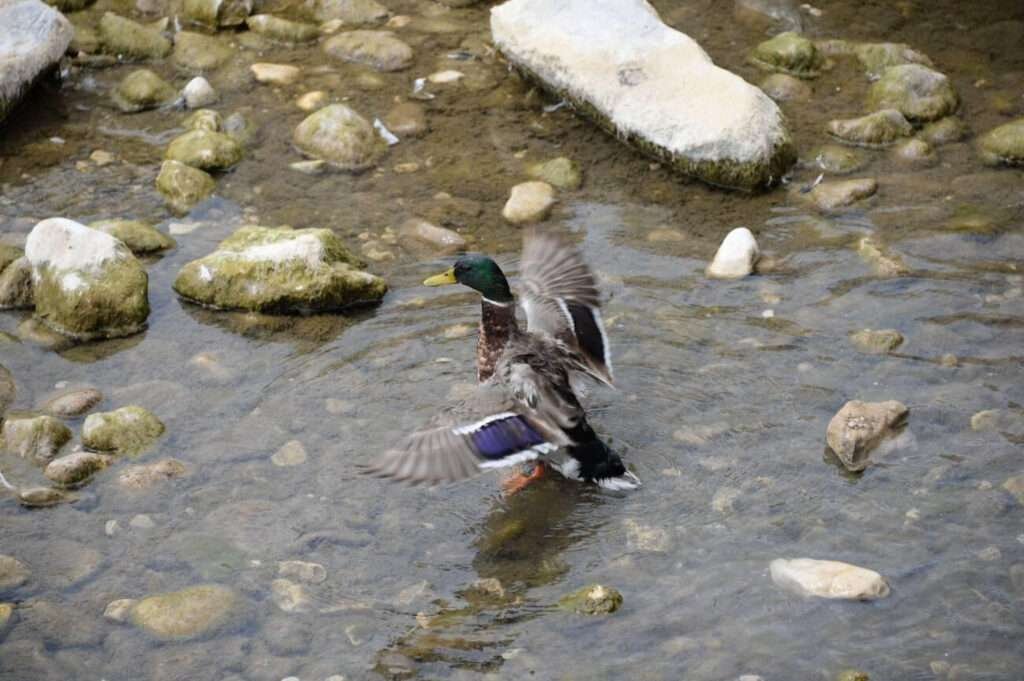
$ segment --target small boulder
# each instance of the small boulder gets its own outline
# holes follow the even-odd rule
[[[429,130],[424,107],[414,102],[403,102],[392,108],[384,117],[384,123],[387,129],[400,137],[420,137]]]
[[[224,124],[222,116],[216,111],[209,109],[199,109],[188,116],[180,125],[187,130],[207,130],[213,132],[222,132]]]
[[[100,412],[89,415],[84,422],[81,435],[83,445],[89,449],[103,452],[110,451],[122,454],[134,454],[143,451],[165,432],[165,426],[157,417],[144,408],[132,405],[109,412]]]
[[[933,64],[929,58],[921,52],[914,50],[905,44],[895,43],[858,43],[853,48],[853,53],[861,63],[869,80],[878,80],[889,67],[907,64],[919,64],[931,68]]]
[[[888,109],[895,109],[901,112],[909,121],[926,122],[938,120],[955,112],[959,104],[959,98],[948,78],[940,73],[920,64],[905,64],[887,68],[881,78],[870,88],[867,98],[868,109],[874,111]]]
[[[1012,166],[1024,166],[1024,117],[1006,124],[1001,125],[985,133],[978,139],[977,146],[980,157],[985,164],[993,166],[1005,165]]]
[[[356,30],[341,33],[328,39],[324,44],[323,49],[329,55],[347,62],[362,64],[382,72],[398,71],[409,67],[413,59],[413,49],[389,31]]]
[[[818,76],[825,65],[825,58],[821,55],[812,41],[795,32],[785,32],[759,44],[751,53],[748,60],[754,65],[765,70],[777,71],[801,78],[812,78]]]
[[[147,69],[139,69],[126,76],[111,93],[111,97],[116,106],[123,112],[131,113],[159,107],[172,101],[176,95],[174,88],[152,71]]]
[[[878,276],[885,277],[894,277],[906,275],[910,270],[899,255],[891,252],[885,247],[877,242],[870,235],[862,238],[858,241],[858,253],[864,260],[870,264]]]
[[[355,26],[373,24],[384,21],[389,15],[387,8],[374,0],[312,0],[309,10],[313,19],[320,22],[339,21],[348,26]]]
[[[133,624],[156,638],[166,640],[188,640],[212,633],[226,626],[241,607],[242,598],[230,588],[218,585],[200,585],[178,591],[150,596],[139,601],[130,609],[130,619]]]
[[[527,175],[533,179],[546,182],[559,190],[570,191],[578,189],[582,183],[582,173],[577,163],[565,157],[559,157],[548,161],[531,165],[527,169]]]
[[[260,14],[247,17],[246,23],[250,30],[278,42],[291,43],[301,43],[316,40],[320,35],[317,25],[283,19],[269,14]]]
[[[308,457],[305,448],[299,440],[293,440],[286,443],[276,452],[271,457],[271,461],[275,466],[284,467],[288,467],[300,465],[306,462]]]
[[[51,329],[75,340],[87,340],[125,336],[136,333],[144,327],[149,313],[147,274],[128,248],[119,240],[105,233],[63,218],[52,218],[38,223],[30,233],[26,245],[26,255],[33,267],[33,285],[36,317]]]
[[[32,417],[8,417],[3,423],[3,439],[7,451],[38,464],[44,464],[54,458],[58,452],[72,437],[70,429],[59,420],[51,416],[44,415]]]
[[[819,210],[826,212],[830,212],[847,207],[858,201],[876,194],[877,188],[877,181],[871,178],[861,178],[848,180],[824,182],[819,184],[807,195]]]
[[[117,599],[109,603],[104,610],[103,617],[109,621],[117,623],[125,623],[129,621],[131,611],[138,602],[136,599]]]
[[[35,0],[8,0],[0,4],[0,62],[0,121],[2,121],[41,76],[55,67],[60,61],[72,40],[75,31],[71,23],[59,12]]]
[[[175,35],[173,54],[173,59],[176,64],[188,70],[202,72],[214,70],[230,59],[233,53],[232,49],[218,38],[200,33],[185,31],[181,31]]]
[[[31,574],[27,565],[12,556],[0,554],[0,590],[9,590],[17,588],[27,582]]]
[[[91,388],[83,388],[64,391],[48,399],[43,405],[43,410],[54,417],[67,419],[81,417],[102,401],[103,395],[98,390]]]
[[[26,508],[45,508],[55,506],[62,503],[75,501],[76,497],[65,490],[51,487],[36,486],[34,487],[25,487],[17,490],[16,497],[19,503]]]
[[[894,109],[884,109],[859,118],[851,119],[832,120],[827,125],[827,132],[839,141],[856,146],[872,147],[876,148],[890,146],[898,140],[913,134],[913,127],[900,112]]]
[[[623,602],[623,597],[619,591],[611,587],[594,584],[582,588],[561,598],[558,603],[561,609],[585,615],[604,615],[613,613],[619,609]]]
[[[367,120],[343,104],[332,104],[315,112],[302,121],[294,131],[293,140],[297,148],[308,157],[324,160],[343,170],[358,171],[374,166],[387,149],[387,144]]]
[[[910,166],[926,167],[935,165],[938,161],[938,156],[932,146],[922,139],[912,138],[897,143],[891,151],[892,157],[900,163]]]
[[[6,244],[0,243],[0,273],[9,265],[23,256],[23,251],[19,248]]]
[[[909,412],[908,407],[897,401],[889,401],[877,403],[866,403],[859,400],[853,400],[846,403],[831,420],[828,426],[826,436],[828,445],[847,469],[856,472],[864,470],[868,465],[870,452],[884,439],[905,423]]]
[[[27,257],[22,256],[12,262],[0,271],[0,310],[15,309],[31,309],[34,305],[34,300],[32,276],[32,266]]]
[[[238,26],[243,23],[252,11],[253,4],[252,0],[184,0],[183,9],[184,16],[188,21],[211,28]]]
[[[975,413],[971,418],[971,429],[977,432],[997,432],[1015,438],[1024,438],[1024,409],[1015,408],[985,410]]]
[[[466,240],[455,231],[435,225],[421,218],[410,218],[399,228],[399,235],[406,239],[412,239],[430,245],[443,252],[455,252],[466,248]]]
[[[814,166],[827,173],[841,175],[849,174],[864,168],[869,163],[869,159],[861,152],[856,149],[833,144],[826,144],[814,150],[811,154]]]
[[[315,584],[323,583],[327,577],[327,573],[325,567],[318,563],[291,560],[278,563],[278,572],[281,577],[291,577],[306,583]]]
[[[851,334],[850,338],[855,347],[862,352],[870,354],[886,354],[898,348],[904,342],[904,337],[898,331],[890,329],[876,330],[864,329]]]
[[[108,466],[114,459],[109,455],[92,452],[79,451],[53,459],[44,469],[44,475],[53,482],[64,487],[72,487],[86,482],[92,475]]]
[[[160,482],[184,476],[187,472],[187,467],[181,461],[169,458],[160,460],[147,464],[128,466],[121,471],[117,478],[118,484],[123,488],[131,490],[140,490],[147,489]]]
[[[176,245],[173,239],[159,231],[148,223],[136,220],[111,219],[90,223],[89,227],[106,233],[121,241],[136,255],[146,255],[172,248]]]
[[[198,76],[188,82],[182,91],[182,96],[188,109],[198,109],[214,104],[218,99],[218,94],[206,78]]]
[[[313,112],[328,104],[330,98],[327,92],[319,89],[314,91],[306,92],[295,100],[296,105],[300,109],[306,112]]]
[[[523,224],[543,221],[547,217],[556,201],[553,187],[549,183],[538,181],[532,181],[519,184],[512,188],[509,198],[503,208],[502,215],[508,222],[515,224]]]
[[[809,101],[813,93],[810,87],[800,79],[784,73],[773,73],[765,78],[759,85],[760,89],[771,98],[777,102],[784,102],[788,101],[803,102]]]
[[[388,288],[384,280],[361,270],[361,265],[334,233],[326,229],[276,229],[252,226],[240,229],[220,244],[212,254],[185,264],[174,282],[174,289],[185,298],[217,309],[241,309],[257,311],[296,312],[303,310],[337,310],[351,304],[380,300]]]
[[[243,155],[242,147],[233,139],[222,133],[205,130],[192,130],[174,139],[167,148],[165,156],[168,161],[177,161],[192,167],[208,171],[219,171],[226,170],[240,161]]]
[[[103,49],[106,53],[125,59],[143,60],[148,59],[162,59],[170,53],[172,48],[171,42],[162,36],[160,31],[107,11],[99,21],[98,32]]]
[[[196,204],[212,195],[215,189],[215,182],[211,176],[203,171],[174,160],[167,160],[161,165],[161,169],[156,181],[157,188],[164,198],[169,208],[177,214],[185,214]]]
[[[968,136],[969,131],[963,120],[955,116],[951,116],[926,124],[918,136],[934,147],[940,146],[961,141]]]
[[[16,386],[13,377],[8,369],[0,364],[0,422],[4,418],[7,409],[14,400],[16,393]]]
[[[884,578],[874,571],[843,562],[802,558],[796,559],[777,559],[771,562],[770,569],[771,579],[780,587],[801,595],[834,599],[873,600],[889,596],[890,589]]]
[[[1024,475],[1018,475],[1009,478],[1003,483],[1002,488],[1012,495],[1020,505],[1024,506]],[[1020,571],[1021,579],[1021,584],[1024,585],[1024,569]]]
[[[788,31],[800,33],[803,29],[803,21],[800,8],[795,0],[735,0],[733,7],[734,16],[737,21],[747,27],[760,33],[776,33]]]
[[[291,85],[296,82],[301,74],[301,70],[295,66],[285,64],[263,63],[255,63],[250,66],[250,70],[257,82],[264,84],[283,86]]]
[[[271,587],[271,597],[276,606],[285,613],[301,613],[311,611],[313,606],[312,600],[305,588],[300,584],[291,581],[287,579],[280,578],[273,580]]]
[[[754,267],[760,255],[760,250],[753,235],[747,227],[740,227],[732,230],[727,234],[705,272],[708,277],[723,279],[738,279],[749,275],[754,271]]]

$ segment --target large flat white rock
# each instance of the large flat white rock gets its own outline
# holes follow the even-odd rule
[[[776,104],[759,89],[730,72],[716,66],[696,41],[664,24],[646,0],[511,0],[491,9],[491,26],[494,42],[509,61],[613,133],[679,171],[715,185],[750,190],[774,185],[795,161],[796,154],[782,115]]]
[[[38,0],[0,0],[0,122],[43,72],[57,63],[66,50],[73,36],[73,29],[70,23],[62,14]]]

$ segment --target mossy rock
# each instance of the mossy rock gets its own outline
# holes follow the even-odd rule
[[[827,125],[827,132],[838,141],[851,145],[872,148],[880,148],[890,146],[900,140],[913,134],[913,127],[900,111],[893,109],[886,109],[853,119],[843,119],[830,121]]]
[[[183,9],[184,16],[187,21],[212,28],[238,26],[242,24],[252,11],[253,5],[252,0],[184,0]]]
[[[209,109],[198,109],[191,114],[182,122],[182,126],[187,130],[206,130],[212,132],[222,132],[224,123],[222,116],[219,112]]]
[[[913,49],[906,44],[896,43],[860,43],[853,46],[853,51],[863,67],[867,76],[871,80],[877,80],[889,67],[907,64],[919,64],[929,67],[933,66],[931,60],[924,54]]]
[[[93,54],[99,52],[102,46],[98,32],[95,28],[81,24],[74,24],[74,35],[69,46],[69,51],[73,53],[82,52],[89,54]]]
[[[387,19],[389,13],[387,8],[374,0],[314,0],[307,4],[309,15],[315,20],[321,22],[336,20],[340,20],[349,26],[356,26],[379,23]]]
[[[527,175],[532,178],[543,181],[561,190],[577,190],[582,184],[582,173],[577,163],[565,157],[559,157],[546,162],[531,165],[527,170]]]
[[[387,145],[367,120],[343,104],[333,104],[316,111],[301,122],[294,131],[293,140],[297,148],[307,156],[324,160],[343,170],[357,171],[372,167],[386,151]]]
[[[886,354],[898,348],[904,341],[903,335],[896,330],[888,329],[877,330],[863,329],[850,335],[851,341],[858,350],[870,354]]]
[[[361,64],[377,70],[386,72],[403,70],[411,65],[413,60],[413,49],[389,31],[354,30],[341,33],[327,40],[323,46],[324,51],[329,55],[347,62]]]
[[[88,227],[107,233],[121,241],[136,255],[149,254],[172,248],[176,245],[173,239],[159,231],[151,225],[145,222],[136,220],[103,220],[91,223]]]
[[[161,640],[188,640],[211,634],[225,627],[238,615],[243,602],[242,598],[233,590],[227,587],[214,584],[195,586],[173,592],[155,595],[140,600],[132,607],[129,616],[132,623],[149,634]]]
[[[233,50],[218,38],[195,32],[182,31],[176,34],[173,53],[173,59],[176,64],[185,69],[195,72],[204,72],[213,70],[219,67],[229,60],[233,54]]]
[[[919,64],[903,64],[886,69],[879,80],[870,88],[867,98],[867,107],[870,112],[885,109],[895,109],[901,112],[909,121],[921,123],[938,120],[955,112],[959,105],[959,98],[951,83],[945,75]]]
[[[831,174],[843,175],[852,173],[862,169],[867,166],[870,160],[865,154],[853,148],[832,144],[827,144],[817,148],[809,154],[813,160],[811,165]]]
[[[126,113],[131,113],[159,107],[172,101],[177,94],[174,88],[152,71],[147,69],[139,69],[126,76],[111,93],[112,100],[119,109]]]
[[[100,412],[91,414],[86,418],[82,428],[82,444],[89,449],[104,452],[116,452],[122,454],[135,454],[144,450],[165,432],[165,426],[154,414],[139,406],[130,405],[110,412]]]
[[[561,598],[558,603],[561,609],[585,615],[604,615],[613,613],[620,608],[623,602],[623,598],[620,592],[613,588],[595,584],[584,587]]]
[[[919,137],[935,147],[957,142],[966,138],[970,132],[963,120],[956,116],[949,116],[925,125],[919,133]]]
[[[252,15],[246,19],[246,23],[250,30],[263,36],[279,42],[290,43],[302,43],[316,40],[320,36],[319,28],[312,24],[287,20],[267,14]]]
[[[0,421],[2,421],[6,413],[7,409],[14,400],[16,393],[16,385],[10,371],[0,364]]]
[[[177,161],[202,170],[226,170],[240,161],[243,155],[242,149],[236,141],[225,134],[200,129],[190,131],[174,139],[167,148],[165,156],[167,160]]]
[[[58,452],[72,437],[71,430],[58,419],[47,415],[27,417],[9,417],[4,421],[2,432],[5,449],[11,453],[38,464],[44,464],[55,457]]]
[[[86,482],[96,473],[105,468],[113,462],[113,457],[103,454],[82,451],[65,455],[51,461],[44,470],[44,475],[56,484],[63,487],[76,487]]]
[[[160,172],[156,180],[156,187],[164,197],[165,201],[170,209],[177,214],[185,214],[196,204],[212,195],[215,189],[215,182],[209,174],[203,171],[192,167],[178,161],[169,160],[163,162]]]
[[[826,65],[826,60],[812,41],[794,32],[785,32],[759,44],[750,54],[749,61],[760,68],[784,73],[801,78],[812,78],[817,76]]]
[[[1016,166],[1024,166],[1024,117],[997,127],[984,134],[978,139],[977,148],[983,162],[993,166],[1003,165]]]
[[[172,48],[171,42],[162,36],[159,31],[120,16],[111,12],[106,12],[99,22],[98,32],[103,49],[106,53],[129,59],[160,59],[167,56]]]

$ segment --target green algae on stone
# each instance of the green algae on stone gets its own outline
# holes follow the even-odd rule
[[[318,22],[339,20],[348,26],[357,26],[378,23],[384,21],[389,15],[388,9],[374,0],[313,0],[305,5],[311,17]]]
[[[968,136],[969,130],[963,120],[956,116],[949,116],[925,125],[919,133],[919,137],[935,147],[960,141]]]
[[[873,81],[881,77],[885,70],[893,66],[908,64],[919,64],[929,67],[933,67],[932,61],[924,54],[913,49],[906,44],[896,43],[860,43],[853,46],[853,51],[863,67],[868,78]]]
[[[268,14],[261,14],[248,17],[245,22],[250,30],[273,40],[286,43],[300,43],[314,41],[320,36],[319,28],[312,24],[287,20]]]
[[[75,23],[73,24],[74,30],[74,35],[69,46],[69,51],[74,54],[80,52],[88,54],[93,54],[100,51],[101,47],[101,43],[98,32],[93,27]]]
[[[44,475],[53,482],[63,487],[75,487],[88,481],[92,476],[112,463],[113,457],[103,454],[80,451],[62,456],[49,462],[44,471]]]
[[[384,280],[361,270],[361,263],[346,248],[334,233],[325,229],[306,229],[254,227],[241,228],[223,242],[209,255],[186,264],[175,279],[174,290],[185,298],[213,308],[292,313],[307,310],[321,311],[336,310],[352,304],[380,300],[388,288]]]
[[[853,669],[842,670],[835,678],[835,681],[870,681],[869,675],[865,672]]]
[[[543,181],[561,190],[576,190],[582,185],[582,173],[577,163],[565,157],[559,157],[546,162],[533,164],[527,168],[527,175],[534,179]]]
[[[5,268],[16,260],[24,255],[22,249],[6,244],[0,243],[0,272],[2,272]]]
[[[122,242],[136,255],[148,254],[172,248],[176,245],[174,240],[161,232],[148,223],[137,220],[110,219],[90,223],[89,227],[109,234]]]
[[[851,145],[872,148],[879,148],[889,146],[902,138],[910,136],[913,132],[913,127],[901,113],[894,109],[886,109],[853,119],[839,119],[830,121],[827,125],[827,132],[838,141]]]
[[[152,413],[140,406],[130,405],[113,411],[90,414],[85,420],[82,429],[82,444],[89,449],[104,452],[110,451],[124,454],[137,454],[149,446],[166,431],[164,424]]]
[[[623,602],[623,598],[620,592],[613,588],[595,584],[584,587],[561,598],[558,603],[561,609],[585,615],[600,615],[611,614],[620,608]]]
[[[242,598],[233,590],[224,586],[213,584],[189,587],[178,591],[150,596],[139,601],[132,608],[129,615],[132,623],[154,637],[164,640],[187,640],[214,633],[229,623],[242,605]]]
[[[867,108],[870,112],[885,109],[895,109],[901,112],[909,121],[921,123],[938,120],[955,112],[959,105],[959,98],[948,78],[943,74],[920,64],[903,64],[886,69],[879,80],[871,86],[867,96]]]
[[[213,194],[215,187],[215,182],[209,174],[203,171],[174,160],[163,161],[160,172],[156,180],[156,187],[164,197],[165,201],[172,211],[178,214],[186,214],[196,204]]]
[[[812,160],[809,164],[828,173],[842,175],[853,173],[865,167],[869,163],[869,159],[862,153],[853,148],[831,144],[826,144],[812,151],[810,155]]]
[[[13,261],[0,271],[0,310],[15,309],[31,309],[34,305],[32,274],[32,267],[27,258],[23,256]]]
[[[44,464],[55,457],[60,448],[70,441],[72,436],[71,430],[58,419],[47,415],[30,417],[9,417],[4,421],[2,431],[5,450],[38,464]]]
[[[802,78],[812,78],[817,76],[826,65],[825,59],[812,41],[794,32],[785,32],[761,43],[751,53],[748,60],[754,65],[766,70],[776,71]]]
[[[253,4],[252,0],[184,0],[183,7],[183,14],[187,21],[211,28],[237,26],[243,23],[252,10]]]
[[[402,70],[409,67],[413,60],[413,49],[390,31],[356,30],[341,33],[332,37],[324,43],[323,50],[329,55],[347,62],[362,64],[377,70],[386,72]]]
[[[386,143],[367,120],[343,104],[332,104],[312,113],[297,126],[293,135],[294,144],[304,154],[315,159],[322,159],[343,170],[356,171],[365,169],[375,164],[388,148]]]
[[[6,413],[7,409],[14,400],[16,393],[16,385],[10,371],[0,364],[0,421],[2,421]],[[0,338],[0,344],[6,344],[3,338]]]
[[[167,160],[180,162],[201,170],[226,170],[240,161],[243,155],[242,147],[233,139],[222,133],[199,129],[187,132],[173,140],[167,148],[165,156]]]
[[[850,335],[851,341],[858,350],[870,354],[886,354],[899,347],[904,341],[903,335],[896,330],[888,329],[877,330],[863,329]]]
[[[198,109],[188,116],[180,125],[187,130],[206,130],[212,132],[222,132],[224,123],[220,113],[210,109]]]
[[[983,134],[978,140],[977,145],[978,153],[985,164],[993,166],[1005,165],[1012,166],[1024,166],[1024,117],[999,126]]]
[[[162,36],[159,31],[107,11],[99,22],[98,31],[103,50],[112,55],[130,59],[160,59],[168,55],[172,48],[171,42]]]
[[[137,112],[158,107],[174,99],[176,95],[174,88],[152,71],[147,69],[139,69],[126,76],[111,93],[111,98],[120,110],[127,113]]]
[[[218,38],[195,32],[183,31],[176,34],[173,52],[173,60],[178,66],[191,71],[203,72],[216,69],[230,59],[233,53],[232,49]]]

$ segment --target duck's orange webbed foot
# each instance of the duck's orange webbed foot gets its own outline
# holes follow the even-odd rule
[[[502,486],[505,497],[509,497],[520,492],[531,484],[545,477],[547,473],[547,467],[543,462],[537,461],[534,465],[533,471],[529,474],[518,473],[502,482]]]

